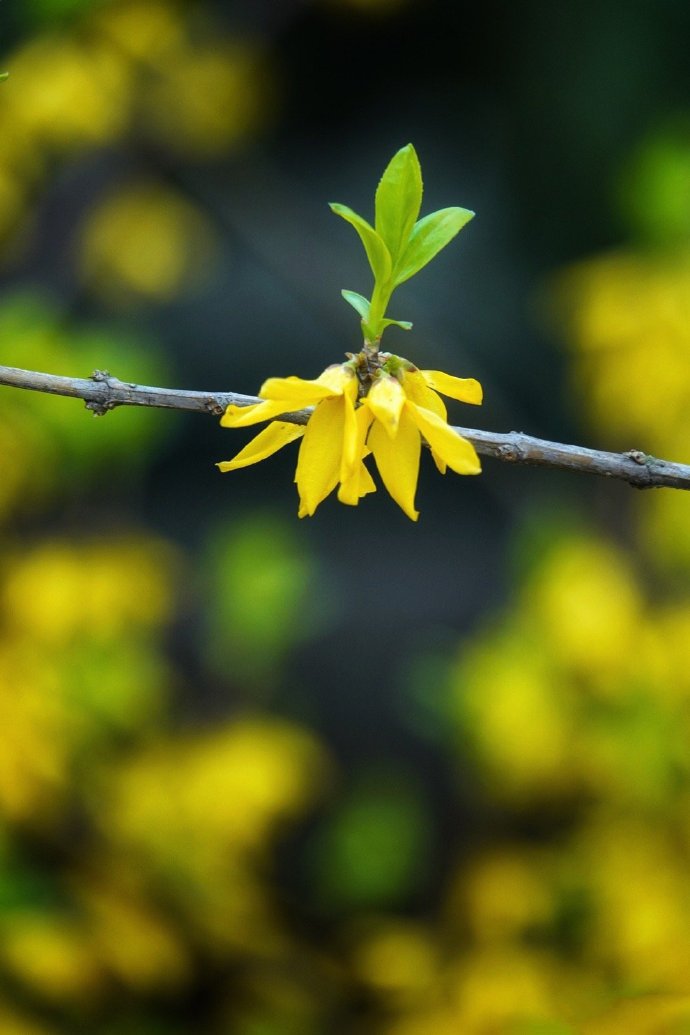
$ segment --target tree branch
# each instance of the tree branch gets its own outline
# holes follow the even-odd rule
[[[458,427],[454,431],[471,441],[479,454],[512,463],[554,468],[620,479],[638,488],[665,487],[690,490],[690,466],[658,459],[634,449],[624,453],[612,453],[542,440],[519,432],[501,433]],[[121,381],[105,371],[95,371],[90,378],[82,379],[53,375],[0,365],[0,385],[82,399],[93,414],[102,415],[121,405],[147,406],[198,412],[220,416],[228,405],[250,405],[261,401],[255,397],[229,392],[203,392],[149,387]],[[310,410],[283,414],[279,419],[304,424],[309,418]]]

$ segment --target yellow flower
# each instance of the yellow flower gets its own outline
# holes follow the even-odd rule
[[[304,380],[297,377],[269,378],[258,393],[263,402],[243,407],[230,405],[221,419],[221,424],[226,427],[244,427],[310,406],[315,406],[306,427],[276,420],[251,441],[234,459],[217,465],[223,472],[253,464],[271,455],[287,443],[303,436],[295,478],[300,499],[299,517],[311,516],[341,478],[341,467],[354,464],[357,426],[355,407],[358,391],[358,380],[352,364],[330,366],[316,380]]]
[[[377,489],[363,460],[372,452],[386,490],[413,521],[419,517],[414,505],[422,438],[429,444],[437,468],[444,474],[447,467],[461,474],[477,474],[482,470],[473,445],[448,426],[446,408],[437,392],[474,405],[482,401],[482,388],[476,380],[457,378],[439,371],[421,371],[398,357],[383,353],[376,356],[376,369],[370,373],[370,356],[361,355],[344,364],[331,366],[313,381],[292,377],[267,379],[259,393],[262,402],[244,407],[229,405],[220,423],[226,427],[245,427],[268,419],[273,422],[231,460],[216,465],[224,472],[262,461],[289,442],[303,436],[295,478],[300,499],[299,517],[310,516],[339,482],[338,499],[344,504],[357,505],[361,497]],[[280,415],[314,405],[307,427],[273,419]]]
[[[459,435],[448,425],[446,407],[437,392],[467,403],[478,404],[482,401],[482,388],[477,380],[457,378],[439,371],[423,371],[403,368],[395,373],[383,374],[375,381],[361,405],[371,414],[367,443],[373,454],[381,478],[388,492],[410,518],[416,522],[419,515],[413,504],[418,478],[422,436],[429,445],[436,465],[442,474],[449,468],[457,473],[468,475],[481,473],[481,466],[473,445]],[[345,499],[341,489],[340,502],[351,502]]]

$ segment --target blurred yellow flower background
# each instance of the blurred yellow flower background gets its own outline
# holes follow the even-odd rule
[[[690,1026],[690,501],[680,491],[583,497],[546,486],[523,511],[509,510],[512,563],[500,555],[501,586],[481,595],[491,572],[472,556],[502,553],[491,536],[491,494],[472,527],[460,503],[401,550],[389,511],[345,512],[349,530],[338,538],[329,524],[297,522],[274,506],[272,458],[249,488],[217,489],[218,441],[177,415],[131,408],[97,419],[67,400],[2,389],[0,456],[0,1035],[337,1035],[686,1035]],[[248,356],[230,330],[236,308],[258,315],[243,267],[254,261],[264,291],[274,257],[251,248],[231,190],[214,209],[210,187],[257,177],[257,214],[288,240],[298,336],[324,311],[308,292],[329,261],[268,204],[276,197],[265,157],[243,170],[240,159],[280,122],[290,67],[280,59],[285,38],[299,39],[309,16],[340,41],[373,32],[365,60],[381,59],[383,26],[394,34],[425,7],[412,0],[320,0],[272,10],[266,21],[222,4],[129,0],[29,0],[1,66],[11,75],[0,87],[0,236],[6,284],[0,297],[2,363],[82,377],[107,362],[118,375],[147,384],[186,383],[202,343],[178,330],[212,305],[204,293],[217,276],[238,279],[231,303],[213,296],[224,328],[202,357],[202,376],[244,377]],[[690,264],[678,196],[690,165],[684,132],[668,131],[649,143],[624,183],[626,212],[637,212],[629,244],[583,258],[546,279],[546,308],[562,346],[566,399],[590,444],[689,461],[686,417],[690,404]],[[427,651],[404,621],[417,598],[442,629]],[[377,108],[360,103],[347,113],[344,150],[368,133]],[[394,664],[398,740],[382,718],[383,661]],[[307,123],[296,184],[324,141]],[[325,363],[338,334],[324,322],[317,327]],[[370,762],[349,768],[353,744],[368,750]],[[491,470],[486,493],[513,495]],[[309,369],[311,356],[281,359],[286,369]],[[444,118],[463,107],[455,95],[440,104]],[[266,307],[290,301],[269,286]],[[454,595],[436,591],[450,569]],[[352,77],[366,78],[358,51]]]

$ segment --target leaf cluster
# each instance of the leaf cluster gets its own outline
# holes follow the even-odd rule
[[[423,187],[420,163],[413,145],[409,143],[395,154],[382,175],[375,196],[375,226],[346,206],[338,203],[331,203],[330,208],[354,227],[365,249],[374,277],[374,287],[371,299],[349,290],[342,290],[343,297],[361,316],[365,340],[371,344],[377,343],[386,327],[394,324],[408,330],[412,323],[386,318],[385,313],[393,290],[416,274],[449,243],[474,215],[472,211],[459,207],[448,207],[418,219],[421,207]]]

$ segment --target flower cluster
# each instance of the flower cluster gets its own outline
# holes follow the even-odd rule
[[[222,426],[236,428],[267,421],[272,422],[231,460],[217,464],[221,471],[230,471],[261,461],[295,439],[302,437],[295,479],[300,500],[299,517],[310,516],[337,485],[339,502],[352,505],[377,488],[364,461],[372,453],[379,473],[388,492],[410,518],[416,521],[419,515],[414,505],[422,440],[429,445],[433,459],[442,474],[449,468],[459,474],[479,474],[481,467],[473,445],[448,426],[446,408],[438,393],[467,403],[478,404],[482,401],[482,387],[475,379],[461,379],[439,371],[421,371],[402,358],[378,352],[374,369],[370,369],[371,355],[362,352],[345,363],[330,366],[314,381],[293,377],[267,379],[259,393],[261,402],[245,406],[230,405],[221,419]],[[314,406],[305,426],[276,419],[280,415]]]

